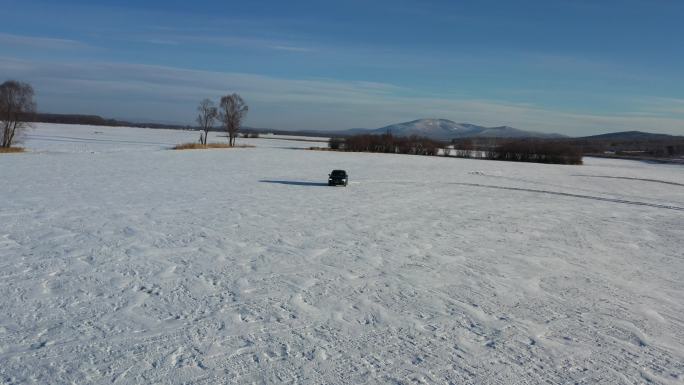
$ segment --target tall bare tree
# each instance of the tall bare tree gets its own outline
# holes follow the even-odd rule
[[[229,146],[235,146],[235,139],[238,133],[242,122],[248,111],[248,107],[240,95],[233,93],[233,94],[224,96],[220,99],[219,110],[219,118],[223,124],[223,127],[227,132],[229,139]]]
[[[200,135],[200,144],[206,145],[209,131],[214,125],[215,120],[218,116],[218,111],[213,102],[209,99],[202,100],[197,108],[198,111],[197,122],[204,133],[204,135]]]
[[[36,105],[33,99],[34,93],[33,88],[29,84],[13,80],[9,80],[0,85],[0,147],[9,148],[24,128],[28,126],[28,122],[36,110]]]

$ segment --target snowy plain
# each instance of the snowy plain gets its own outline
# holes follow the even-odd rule
[[[170,151],[171,145],[197,140],[197,132],[39,124],[24,139],[28,153],[0,155],[0,384],[146,384],[300,383],[555,384],[684,384],[684,167],[586,157],[584,166],[563,166],[417,156],[306,151],[312,143],[272,139],[238,139],[257,147],[230,150]],[[325,186],[327,175],[334,168],[346,169],[352,178],[347,188]]]

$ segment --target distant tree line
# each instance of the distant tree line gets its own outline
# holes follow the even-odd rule
[[[30,117],[28,121],[33,122],[63,124],[71,124],[116,127],[135,127],[157,129],[193,130],[197,128],[187,125],[178,125],[163,123],[155,123],[135,122],[113,119],[107,119],[97,115],[71,114],[39,113],[35,113]]]
[[[659,143],[648,147],[644,152],[650,156],[659,157],[669,157],[684,156],[684,139],[681,139],[677,141],[672,141],[665,143]],[[625,150],[621,151],[618,151],[617,154],[625,154]]]
[[[346,138],[330,138],[328,145],[330,149],[340,151],[389,153],[434,156],[440,155],[448,157],[469,158],[526,162],[565,164],[582,164],[582,152],[578,149],[567,144],[547,140],[499,139],[487,139],[483,141],[478,141],[471,139],[464,139],[454,140],[451,145],[423,137],[414,136],[406,137],[397,137],[388,132],[382,135],[371,135],[367,134],[351,136]]]
[[[538,140],[510,140],[504,142],[495,148],[495,150],[490,152],[490,159],[511,161],[526,162],[561,164],[568,164],[577,165],[582,164],[582,153],[580,149],[567,144],[550,141]]]
[[[440,142],[428,138],[416,136],[404,137],[400,137],[394,136],[390,133],[379,135],[375,135],[365,134],[352,136],[342,139],[334,138],[329,141],[329,148],[342,151],[357,152],[367,152],[390,153],[433,156],[437,155],[442,146]]]
[[[416,154],[425,155],[440,155],[448,157],[469,158],[526,162],[565,164],[582,164],[583,155],[659,160],[681,160],[684,156],[684,137],[667,135],[649,135],[644,137],[607,139],[595,137],[579,138],[459,138],[446,143],[438,142],[427,138],[413,137],[395,137],[389,132],[383,135],[358,135],[347,137],[338,137],[330,139],[329,146],[331,150]]]
[[[32,121],[37,122],[61,124],[78,124],[83,125],[106,126],[121,126],[123,122],[112,119],[106,119],[100,116],[96,115],[68,114],[37,113],[36,113],[33,117]]]
[[[586,155],[595,155],[636,156],[659,158],[663,158],[680,157],[684,156],[684,137],[678,136],[661,135],[651,139],[636,138],[634,139],[609,139],[591,138],[568,139],[564,142],[579,149]]]

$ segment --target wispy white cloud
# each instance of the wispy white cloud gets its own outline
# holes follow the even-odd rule
[[[219,45],[229,47],[236,47],[256,49],[260,49],[275,50],[293,52],[311,52],[316,50],[312,47],[306,46],[298,42],[276,39],[246,36],[186,36],[181,38],[182,39],[190,42]]]
[[[308,46],[297,41],[292,41],[281,39],[273,39],[250,36],[206,35],[199,35],[191,33],[177,33],[173,31],[161,34],[152,32],[147,32],[127,35],[123,37],[126,40],[140,43],[144,43],[158,45],[168,45],[181,46],[179,45],[234,47],[246,49],[283,51],[297,53],[304,53],[316,51],[313,46]]]
[[[305,47],[289,46],[283,45],[275,45],[270,47],[272,48],[272,49],[284,51],[295,52],[310,52],[314,51],[314,49]]]
[[[684,99],[657,97],[655,98],[645,98],[637,99],[642,108],[643,113],[649,113],[657,115],[675,116],[679,115],[684,118]]]
[[[143,38],[139,40],[142,41],[140,42],[156,45],[160,45],[175,46],[180,45],[180,42],[176,41],[177,40],[158,38]]]
[[[644,98],[625,108],[625,113],[602,114],[570,112],[540,107],[534,104],[495,100],[453,98],[440,96],[420,97],[413,90],[383,83],[329,79],[290,79],[255,74],[202,71],[150,65],[107,63],[44,63],[0,57],[0,70],[9,76],[32,82],[37,90],[39,106],[42,110],[97,113],[115,117],[138,116],[158,120],[193,121],[195,103],[206,97],[217,97],[229,92],[238,92],[246,98],[251,108],[248,124],[265,127],[297,129],[336,129],[358,127],[377,127],[394,122],[424,117],[438,117],[493,126],[506,125],[540,131],[579,135],[613,131],[636,130],[684,134],[684,115],[680,109],[684,104],[680,99]],[[84,106],[89,106],[89,111],[79,111]]]
[[[27,47],[49,49],[80,49],[90,47],[86,44],[77,40],[53,38],[29,36],[0,33],[0,45],[3,45],[19,47]]]

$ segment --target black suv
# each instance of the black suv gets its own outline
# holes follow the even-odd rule
[[[348,175],[345,170],[333,170],[329,175],[328,184],[329,186],[333,186],[340,185],[347,186],[348,180]]]

